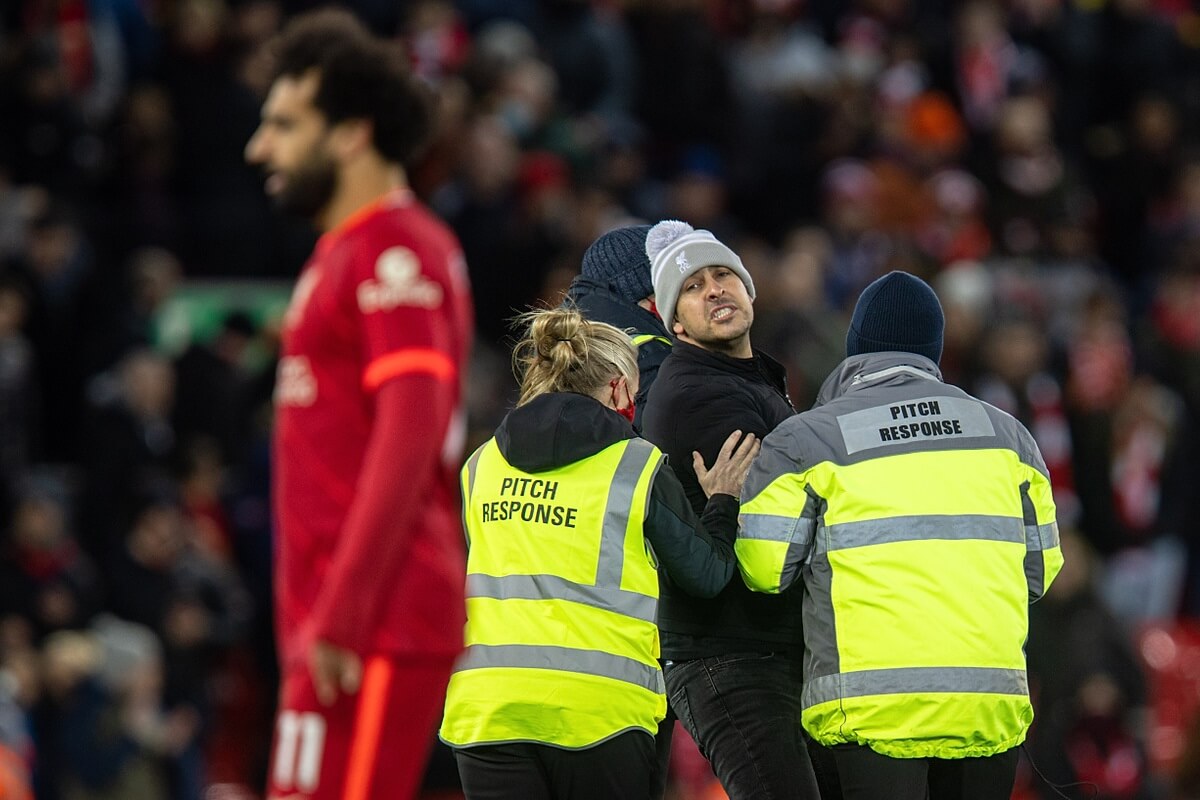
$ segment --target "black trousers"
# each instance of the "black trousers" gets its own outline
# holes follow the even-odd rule
[[[680,662],[666,662],[665,677],[670,705],[706,757],[731,800],[816,800],[820,795],[800,721],[801,680],[799,659],[777,653],[734,653]]]
[[[669,704],[664,720],[660,722],[658,730],[654,738],[655,746],[655,764],[651,783],[650,800],[664,800],[670,775],[670,761],[674,730],[677,718]]]
[[[666,717],[660,725],[655,739],[656,757],[657,762],[650,795],[651,800],[664,800],[670,774],[670,761],[674,730],[677,718],[673,710],[668,706]],[[819,745],[806,734],[802,732],[818,786],[821,800],[842,800],[836,765],[834,761],[832,751]],[[803,784],[796,790],[802,790]]]
[[[1019,747],[989,757],[956,759],[919,758],[915,759],[892,758],[877,753],[867,747],[847,744],[829,748],[837,767],[841,782],[842,800],[961,800],[1009,800],[1014,782],[1019,755]]]
[[[587,749],[568,750],[547,745],[527,743],[488,745],[457,749],[455,755],[466,800],[611,800],[615,798],[634,800],[649,800],[655,767],[655,738],[645,731],[628,731]]]

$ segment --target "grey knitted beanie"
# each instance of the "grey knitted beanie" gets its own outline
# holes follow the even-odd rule
[[[752,301],[756,297],[752,278],[736,254],[707,230],[697,230],[687,223],[675,220],[663,220],[651,228],[646,239],[646,252],[651,261],[656,306],[665,326],[672,334],[676,306],[683,283],[690,275],[706,267],[715,266],[728,267],[742,280]]]

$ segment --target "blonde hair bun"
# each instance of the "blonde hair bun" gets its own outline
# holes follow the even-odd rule
[[[532,310],[520,316],[518,321],[527,325],[527,334],[517,345],[513,353],[514,369],[521,383],[520,406],[539,395],[551,392],[570,392],[594,396],[612,379],[622,375],[631,380],[638,375],[636,350],[628,334],[610,325],[586,319],[578,308],[568,307]]]

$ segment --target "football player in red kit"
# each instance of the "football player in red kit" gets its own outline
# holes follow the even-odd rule
[[[246,159],[266,169],[266,191],[284,209],[310,218],[323,233],[295,287],[284,321],[275,406],[273,505],[277,534],[275,589],[283,681],[270,767],[269,800],[369,800],[409,798],[417,791],[454,658],[462,648],[464,551],[456,484],[464,428],[460,392],[473,326],[465,264],[455,236],[411,195],[403,167],[428,133],[433,111],[424,89],[409,75],[402,58],[345,12],[321,11],[295,18],[276,43],[276,77],[263,107],[260,125],[246,147]]]

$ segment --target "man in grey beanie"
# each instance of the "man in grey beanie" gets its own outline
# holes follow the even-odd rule
[[[684,594],[663,580],[658,613],[664,673],[670,707],[695,740],[731,799],[774,797],[813,799],[819,795],[799,722],[802,644],[798,594],[779,598],[752,594],[741,581],[732,581],[716,599],[698,599]],[[706,499],[692,468],[694,450],[711,464],[725,438],[736,429],[763,437],[795,412],[786,394],[784,369],[777,361],[751,347],[755,287],[739,256],[708,232],[671,219],[653,226],[646,239],[658,310],[675,340],[647,400],[643,436],[663,450],[695,509],[702,509]]]
[[[616,228],[598,237],[584,253],[580,272],[567,291],[566,302],[574,304],[589,319],[610,324],[629,332],[638,349],[639,389],[634,401],[633,425],[639,432],[646,398],[660,367],[670,350],[672,343],[656,310],[654,288],[651,278],[651,264],[646,252],[646,237],[652,226],[637,225]]]
[[[744,581],[757,592],[802,594],[806,654],[800,719],[815,743],[814,762],[834,761],[843,800],[1008,800],[1014,781],[1019,748],[1033,719],[1025,663],[1029,603],[1041,597],[1063,564],[1048,471],[1032,436],[1016,419],[942,381],[939,368],[945,319],[938,299],[927,283],[905,272],[891,272],[867,286],[858,300],[846,340],[847,357],[826,381],[813,408],[786,421],[767,437],[744,485],[736,550]]]

